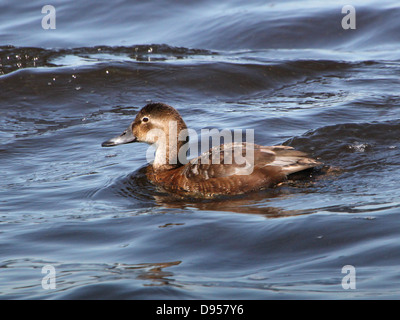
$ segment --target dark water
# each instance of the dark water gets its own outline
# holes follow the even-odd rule
[[[341,25],[343,1],[261,1],[245,2],[123,1],[51,1],[56,10],[56,30],[42,30],[42,2],[34,0],[26,4],[0,4],[0,268],[0,297],[4,299],[78,299],[82,298],[155,299],[343,299],[399,298],[400,158],[400,7],[397,1],[351,1],[356,10],[356,30],[344,30]],[[149,101],[165,102],[179,109],[189,127],[199,132],[203,128],[254,129],[256,144],[287,144],[309,153],[334,169],[331,173],[250,195],[213,201],[179,201],[158,192],[146,181],[141,170],[146,164],[147,145],[133,144],[111,149],[100,148],[101,142],[123,131],[139,109]],[[44,265],[52,265],[56,272],[56,288],[47,290],[42,287]],[[342,287],[344,265],[355,266],[356,288],[347,290]]]

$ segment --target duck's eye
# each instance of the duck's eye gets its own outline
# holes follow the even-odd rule
[[[149,118],[147,117],[143,117],[142,120],[142,122],[148,122]]]

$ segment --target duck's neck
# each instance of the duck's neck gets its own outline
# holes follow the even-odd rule
[[[187,148],[188,138],[183,137],[176,133],[171,131],[166,135],[165,139],[160,139],[158,143],[156,143],[156,149],[155,156],[153,164],[153,169],[156,171],[162,171],[174,169],[179,167],[187,163]],[[185,139],[183,142],[182,139]]]

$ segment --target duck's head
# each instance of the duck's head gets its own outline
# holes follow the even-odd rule
[[[170,106],[162,103],[150,103],[140,110],[135,119],[123,133],[102,143],[102,147],[108,147],[135,142],[143,142],[156,145],[156,159],[152,166],[156,167],[175,166],[181,164],[177,156],[182,145],[189,140],[186,134],[182,140],[182,133],[187,132],[187,128],[185,123],[177,110]]]
[[[137,115],[135,119],[123,133],[102,143],[102,147],[108,147],[135,142],[143,142],[151,144],[156,144],[160,142],[163,134],[166,138],[166,142],[168,142],[169,137],[174,134],[176,135],[187,128],[185,123],[177,110],[170,106],[162,103],[151,103],[142,108]]]

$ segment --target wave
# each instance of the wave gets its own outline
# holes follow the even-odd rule
[[[300,81],[320,75],[330,76],[357,67],[367,62],[349,62],[318,59],[301,60],[287,60],[277,61],[266,58],[261,52],[238,55],[231,53],[179,47],[172,47],[165,45],[142,45],[126,47],[86,47],[57,50],[52,50],[40,48],[16,47],[9,46],[0,48],[0,59],[2,63],[0,67],[0,82],[5,89],[22,87],[25,79],[29,82],[32,77],[39,79],[32,85],[45,86],[54,82],[68,84],[77,84],[75,88],[104,82],[105,77],[111,82],[117,83],[122,80],[126,85],[148,89],[151,83],[151,90],[163,92],[169,92],[173,87],[176,91],[191,89],[200,92],[214,92],[220,95],[235,96],[282,87],[294,81]]]
[[[344,123],[326,126],[308,132],[303,135],[289,139],[283,144],[292,146],[311,153],[329,164],[340,167],[349,172],[354,172],[359,174],[363,171],[367,172],[379,172],[391,167],[391,166],[400,164],[398,138],[400,134],[400,119],[376,122],[358,123]]]
[[[375,49],[377,45],[398,48],[400,29],[400,9],[396,1],[352,1],[356,14],[356,30],[343,30],[341,23],[343,18],[342,7],[349,4],[344,1],[303,1],[299,3],[291,1],[253,1],[246,3],[235,1],[227,3],[216,3],[208,0],[186,3],[170,0],[162,2],[155,0],[142,3],[123,0],[116,5],[102,0],[93,5],[88,3],[53,3],[57,11],[56,30],[46,30],[41,28],[41,20],[44,16],[40,10],[44,4],[38,0],[34,0],[18,6],[4,5],[0,13],[0,18],[7,22],[0,27],[0,32],[4,44],[31,46],[51,48],[63,48],[104,44],[112,46],[124,44],[147,43],[167,43],[174,46],[198,47],[216,50],[258,49],[285,48],[305,48],[334,49],[360,51]]]

